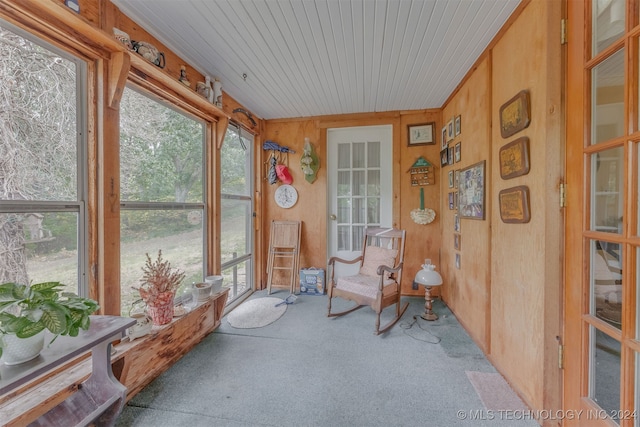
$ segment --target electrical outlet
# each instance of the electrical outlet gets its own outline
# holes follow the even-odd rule
[[[412,284],[412,288],[413,290],[417,290],[419,289],[418,285],[419,286],[417,282],[413,281]]]

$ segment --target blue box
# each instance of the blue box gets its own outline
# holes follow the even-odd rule
[[[300,270],[300,295],[325,295],[325,273],[323,269],[309,268]]]

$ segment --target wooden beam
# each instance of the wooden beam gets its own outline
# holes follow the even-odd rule
[[[111,53],[111,58],[108,78],[107,82],[108,106],[112,108],[118,108],[127,79],[130,67],[130,54],[120,51]]]
[[[221,149],[229,122],[229,118],[227,117],[223,117],[219,120],[218,125],[216,131],[217,132],[216,137],[216,147],[219,151]]]

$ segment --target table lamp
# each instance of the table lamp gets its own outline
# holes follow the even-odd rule
[[[438,317],[432,310],[432,305],[431,288],[435,286],[440,286],[443,282],[441,275],[435,271],[435,265],[432,265],[430,259],[426,259],[424,264],[422,265],[422,269],[417,272],[415,278],[415,282],[421,285],[425,286],[425,313],[421,317],[425,320],[433,321],[438,319]]]

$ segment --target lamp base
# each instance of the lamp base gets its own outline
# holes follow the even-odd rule
[[[432,312],[430,313],[425,313],[420,316],[423,319],[429,321],[434,321],[438,319],[438,315]]]

